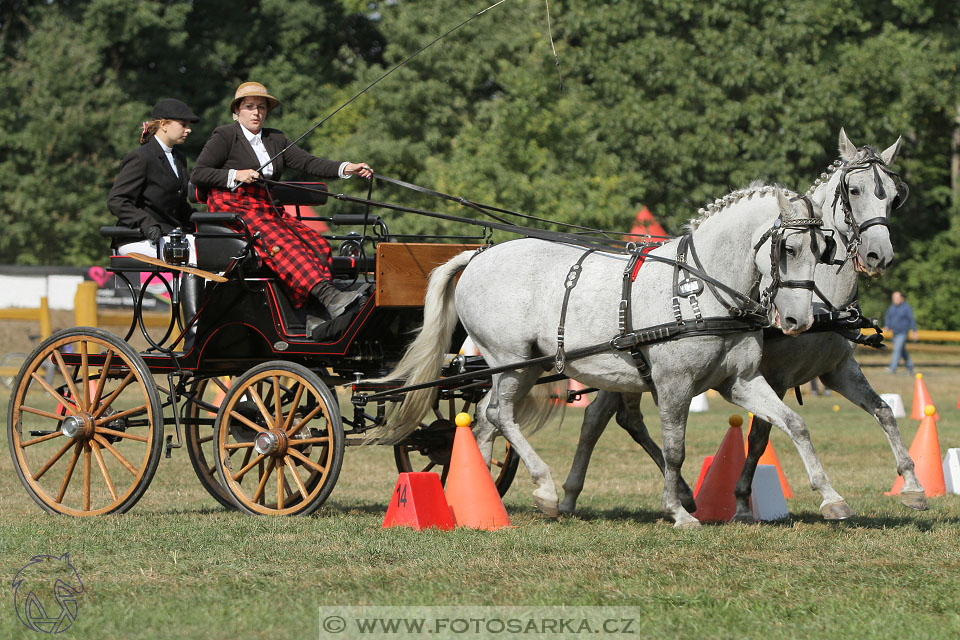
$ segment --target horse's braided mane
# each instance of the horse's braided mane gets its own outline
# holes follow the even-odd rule
[[[775,194],[778,189],[788,196],[793,197],[798,195],[794,192],[778,185],[768,185],[757,179],[747,187],[733,191],[726,195],[713,201],[698,210],[698,217],[690,221],[687,226],[691,231],[695,230],[707,219],[733,205],[745,198],[750,201],[754,196],[761,197]]]
[[[840,168],[849,164],[864,164],[871,161],[878,161],[882,164],[885,164],[879,151],[870,145],[865,145],[862,147],[858,148],[854,157],[850,162],[845,162],[840,159],[835,160],[815,181],[804,195],[810,197],[822,183],[829,181],[830,177],[834,173]]]

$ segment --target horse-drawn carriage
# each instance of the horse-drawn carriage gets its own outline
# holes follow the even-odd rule
[[[363,296],[346,315],[316,330],[308,308],[293,307],[273,274],[259,266],[250,232],[233,230],[242,222],[230,214],[196,213],[197,269],[186,267],[168,243],[166,256],[112,257],[109,269],[135,298],[134,317],[123,339],[97,328],[76,327],[55,333],[28,357],[13,387],[8,418],[9,445],[15,468],[30,496],[46,511],[77,516],[124,512],[133,506],[149,486],[163,452],[184,446],[203,486],[222,505],[251,513],[285,515],[313,513],[328,497],[338,479],[345,447],[365,441],[365,432],[383,421],[390,385],[363,382],[389,371],[420,324],[427,273],[460,251],[483,245],[485,235],[446,237],[446,242],[400,242],[410,238],[391,234],[383,218],[365,213],[318,218],[334,230],[327,236],[338,250],[331,265],[340,287],[363,291]],[[441,394],[430,421],[394,448],[398,470],[436,469],[445,479],[457,413],[473,407],[489,386],[489,376],[464,380],[464,373],[484,368],[480,356],[457,356],[447,369],[458,376],[455,386],[438,381]],[[171,299],[171,318],[161,337],[153,337],[143,320],[142,305],[148,286],[163,286]],[[327,196],[322,184],[290,183],[273,187],[274,197],[302,218],[300,205],[323,205]],[[491,464],[499,489],[507,490],[519,462],[506,446]],[[180,300],[180,277],[205,278],[196,300]],[[139,353],[128,342],[138,329],[149,347]],[[101,232],[108,237],[130,236],[130,229],[106,226]],[[59,375],[50,383],[39,371],[52,365]],[[450,347],[453,355],[466,335],[461,330]],[[367,403],[361,395],[380,391],[378,399]],[[338,397],[336,388],[353,391],[353,398]]]
[[[502,494],[522,458],[535,483],[534,500],[547,515],[561,509],[550,471],[524,439],[518,404],[536,384],[572,377],[607,392],[620,392],[632,433],[665,471],[663,507],[679,527],[697,524],[686,508],[696,506],[680,475],[688,403],[694,394],[712,387],[761,418],[751,436],[749,455],[736,493],[738,515],[748,519],[751,479],[771,422],[790,434],[828,518],[848,518],[853,512],[829,483],[801,417],[780,401],[787,388],[826,374],[832,387],[872,413],[884,429],[906,485],[900,500],[918,510],[927,504],[892,414],[864,377],[851,355],[861,328],[880,329],[859,314],[856,272],[882,273],[894,255],[887,228],[891,210],[904,202],[907,188],[889,167],[900,141],[881,153],[870,147],[857,148],[840,132],[842,157],[803,196],[760,184],[730,193],[701,212],[689,234],[668,243],[657,240],[627,244],[596,228],[560,233],[511,225],[497,215],[514,213],[380,176],[376,177],[453,201],[499,220],[479,225],[528,237],[481,253],[489,235],[449,238],[462,244],[400,242],[380,217],[364,213],[326,218],[333,226],[360,225],[362,232],[330,237],[341,246],[332,266],[344,286],[365,294],[351,314],[312,328],[308,312],[291,307],[272,274],[261,269],[252,250],[254,238],[229,214],[197,214],[198,275],[208,280],[199,300],[177,300],[177,285],[169,286],[173,314],[163,338],[155,342],[139,322],[150,348],[139,354],[127,343],[142,315],[138,310],[125,339],[82,326],[58,333],[37,348],[20,371],[11,399],[8,432],[13,463],[30,495],[47,511],[76,515],[122,512],[135,504],[150,483],[161,454],[165,426],[175,426],[176,443],[167,435],[167,452],[185,442],[193,466],[207,490],[223,504],[254,514],[310,514],[327,498],[337,481],[345,445],[372,441],[367,432],[377,426],[376,441],[395,445],[399,470],[448,464],[455,413],[477,406],[477,442],[488,457],[498,432],[512,444],[493,466]],[[636,408],[641,392],[658,396],[665,450],[650,445]],[[111,270],[122,279],[152,263],[153,276],[192,270],[154,257],[112,258]],[[800,359],[783,340],[761,341],[759,329],[772,323],[785,334],[824,331]],[[478,221],[331,193],[344,201],[472,223]],[[584,436],[575,465],[581,478],[570,485],[575,500],[594,436]],[[451,358],[468,331],[486,356]],[[311,194],[303,203],[326,197],[318,187],[287,184],[288,189]],[[343,413],[334,387],[351,388],[350,409]],[[53,365],[63,380],[51,384],[38,371]],[[399,412],[387,416],[386,403],[400,400]],[[779,366],[758,375],[767,356]],[[196,309],[181,322],[178,308]]]

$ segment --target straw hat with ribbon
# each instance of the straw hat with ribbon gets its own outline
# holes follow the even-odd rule
[[[279,104],[279,100],[269,94],[266,88],[263,84],[256,82],[244,82],[236,90],[235,98],[231,104],[231,112],[236,112],[238,104],[243,98],[250,97],[262,97],[266,99],[268,112],[276,108]]]

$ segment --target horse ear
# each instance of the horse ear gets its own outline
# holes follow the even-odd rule
[[[779,188],[776,188],[776,193],[779,209],[787,218],[792,210],[792,204],[789,195]]]
[[[841,128],[839,136],[839,145],[838,145],[840,156],[844,161],[852,161],[856,154],[857,149],[847,136],[843,128]]]
[[[885,165],[890,165],[894,161],[898,154],[902,141],[902,136],[899,136],[896,142],[881,153],[881,157]]]

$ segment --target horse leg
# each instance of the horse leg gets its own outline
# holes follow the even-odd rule
[[[790,437],[798,451],[806,469],[812,488],[820,493],[823,500],[820,506],[821,514],[829,520],[850,518],[856,514],[831,485],[825,471],[816,455],[806,426],[802,418],[795,412],[789,409],[770,387],[761,374],[757,373],[751,378],[738,378],[720,390],[728,401],[738,404],[760,418],[768,421],[785,431]]]
[[[642,447],[656,464],[662,475],[666,469],[662,451],[658,444],[652,439],[645,424],[640,406],[641,394],[623,394],[619,410],[616,415],[617,423],[628,432],[633,439]],[[678,496],[684,508],[689,511],[696,511],[696,505],[691,488],[680,474],[678,482]]]
[[[685,457],[685,429],[692,395],[669,397],[665,386],[660,388],[659,408],[661,420],[664,468],[664,487],[662,497],[662,507],[667,516],[674,520],[674,527],[681,528],[700,527],[700,522],[689,513],[680,502],[679,497],[680,469]]]
[[[735,488],[736,506],[736,511],[732,520],[738,522],[753,523],[754,519],[749,503],[752,491],[752,483],[759,460],[768,445],[771,423],[754,416],[752,426],[748,439],[748,450],[744,466]]]
[[[892,411],[871,386],[851,356],[835,370],[821,377],[824,383],[875,417],[884,431],[894,455],[898,473],[904,478],[904,485],[900,493],[901,503],[915,510],[927,510],[929,506],[922,486],[915,473],[914,463],[903,441]]]
[[[573,462],[567,478],[563,485],[564,497],[559,506],[559,513],[564,514],[572,514],[575,509],[577,499],[582,490],[588,465],[597,441],[605,429],[606,425],[616,412],[620,401],[620,394],[601,390],[585,409],[584,418],[578,443]]]
[[[485,463],[489,466],[492,457],[493,445],[497,433],[497,429],[487,417],[487,413],[486,409],[490,401],[494,394],[488,393],[479,401],[476,412],[477,418],[476,422],[473,427],[473,433],[479,449]]]
[[[559,517],[558,502],[558,493],[548,466],[536,453],[524,437],[514,415],[515,405],[533,385],[539,373],[534,367],[520,372],[509,371],[494,376],[493,385],[489,395],[495,394],[487,404],[485,412],[486,416],[500,431],[523,461],[529,472],[536,487],[533,493],[536,505],[547,516],[554,518]]]

